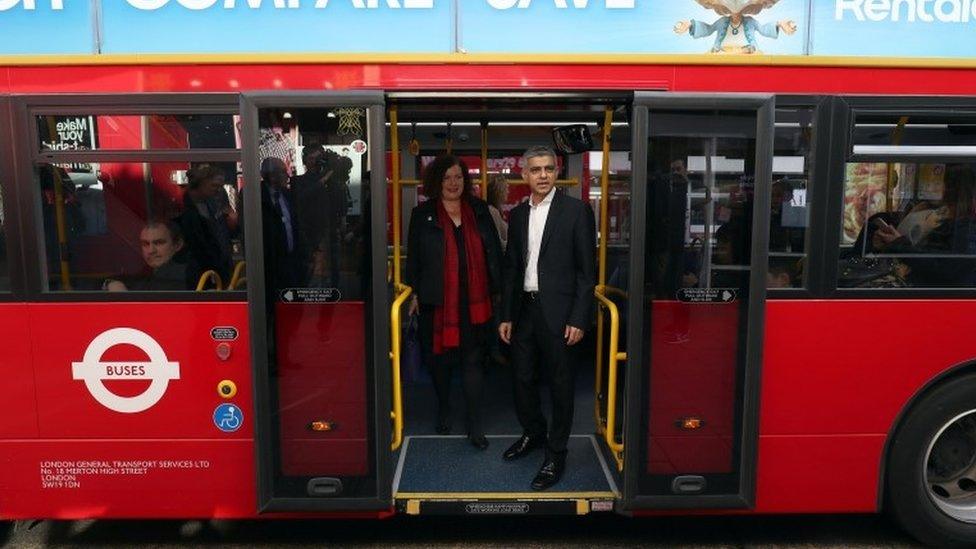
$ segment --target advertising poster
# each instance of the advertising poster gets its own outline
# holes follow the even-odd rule
[[[808,5],[807,0],[645,0],[534,1],[497,0],[461,2],[461,41],[468,53],[575,53],[742,54],[781,54],[802,55],[805,51]]]
[[[221,53],[448,52],[453,48],[453,23],[451,2],[427,0],[407,0],[392,2],[335,0],[328,2],[302,1],[217,1],[114,0],[102,3],[102,18],[105,30],[102,53]],[[199,9],[190,9],[186,5],[196,5]]]
[[[854,55],[861,56],[970,58],[976,56],[973,34],[976,29],[976,3],[971,0],[909,0],[893,1],[855,0],[814,0],[813,7],[811,53],[815,55]]]
[[[65,1],[39,0],[32,2],[24,2],[20,0],[0,0],[0,54],[94,54],[96,46],[93,31],[93,17],[90,1],[69,0]]]

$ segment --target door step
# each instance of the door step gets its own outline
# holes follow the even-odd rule
[[[594,512],[613,512],[617,496],[612,492],[582,493],[566,493],[486,493],[456,494],[441,493],[431,494],[415,494],[401,493],[396,496],[396,507],[398,512],[410,515],[584,515]]]

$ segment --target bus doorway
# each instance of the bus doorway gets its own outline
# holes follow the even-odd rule
[[[467,167],[475,196],[483,198],[502,215],[498,230],[504,238],[510,211],[529,197],[530,189],[522,178],[522,153],[533,146],[547,146],[557,151],[557,191],[590,204],[603,226],[602,246],[592,243],[603,264],[601,285],[611,280],[616,287],[627,272],[630,180],[629,94],[421,94],[388,95],[390,132],[393,275],[398,296],[410,291],[397,267],[398,249],[405,259],[414,251],[405,246],[414,208],[428,199],[423,178],[438,156],[452,155]],[[481,449],[469,442],[461,371],[454,371],[448,418],[439,417],[434,374],[418,352],[417,319],[407,316],[408,306],[393,305],[402,329],[399,370],[402,398],[403,436],[394,467],[394,497],[401,511],[409,513],[583,513],[612,510],[618,496],[620,478],[603,438],[606,400],[607,368],[595,368],[597,351],[610,349],[610,313],[603,331],[591,320],[585,328],[586,336],[573,354],[575,377],[574,421],[568,447],[566,473],[558,484],[545,491],[533,491],[530,485],[543,460],[542,449],[520,460],[505,461],[501,454],[522,435],[513,397],[513,368],[508,346],[498,342],[492,324],[482,386],[482,421],[489,448]],[[550,417],[549,387],[543,374],[541,392],[544,414]]]

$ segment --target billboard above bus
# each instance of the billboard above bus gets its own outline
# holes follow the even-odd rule
[[[805,55],[973,58],[976,53],[968,38],[976,19],[976,2],[965,0],[879,2],[870,0],[458,0],[123,0],[115,2],[48,0],[0,0],[0,55],[83,54],[361,54],[526,54],[601,55],[714,54],[718,63],[733,55]]]

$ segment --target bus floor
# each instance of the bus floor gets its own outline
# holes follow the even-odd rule
[[[568,449],[566,472],[560,482],[548,491],[531,494],[530,483],[544,460],[544,451],[539,450],[522,459],[510,462],[503,460],[502,454],[522,433],[514,408],[511,366],[499,364],[489,359],[485,377],[483,405],[485,433],[490,445],[486,450],[476,449],[467,439],[463,414],[464,404],[459,372],[454,372],[451,402],[453,412],[452,432],[448,435],[435,435],[437,403],[431,380],[423,365],[404,374],[405,431],[403,444],[396,458],[394,493],[398,499],[413,499],[460,497],[483,499],[514,497],[560,498],[613,498],[617,491],[615,479],[595,435],[592,351],[583,354],[577,364],[575,409],[572,433]],[[550,410],[548,386],[542,385],[543,410],[548,418]]]

